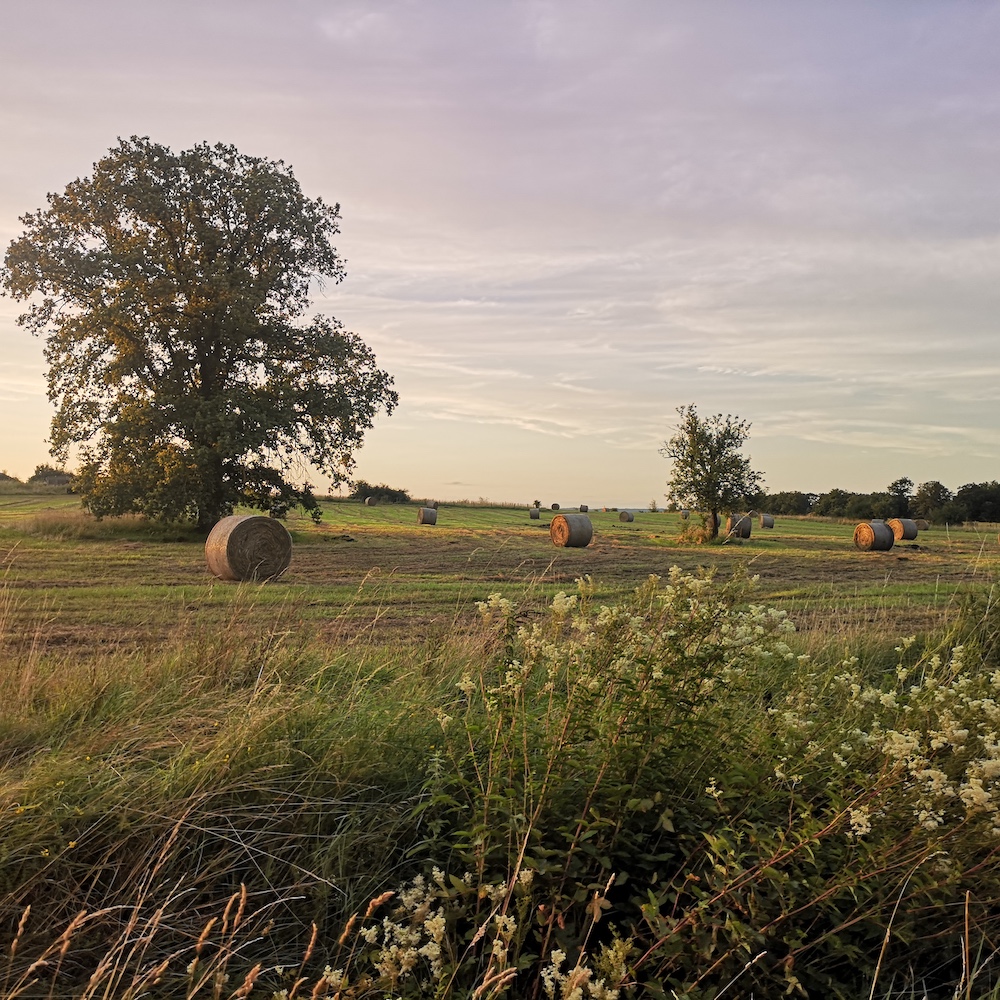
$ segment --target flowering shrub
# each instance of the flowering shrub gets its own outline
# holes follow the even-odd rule
[[[108,987],[102,995],[141,995],[153,984],[168,996],[379,997],[530,997],[558,1000],[741,996],[985,996],[995,985],[989,948],[1000,935],[1000,678],[992,635],[979,626],[937,645],[903,638],[888,661],[802,655],[786,615],[747,600],[753,580],[716,581],[674,569],[663,579],[652,577],[625,600],[601,606],[589,578],[539,612],[494,593],[480,602],[484,640],[428,701],[400,712],[390,747],[407,746],[405,795],[392,800],[395,841],[375,840],[382,871],[400,870],[402,884],[354,897],[345,923],[313,935],[300,965],[279,966],[256,958],[269,930],[237,943],[236,934],[261,925],[243,917],[248,895],[243,889],[216,929],[147,961],[153,930],[135,947],[133,928],[180,923],[179,912],[130,919],[116,952],[115,982],[136,984],[132,993]],[[28,911],[10,949],[9,996],[31,995],[35,965],[15,955]],[[74,932],[72,924],[38,962],[61,963]],[[366,760],[372,788],[400,769]],[[414,755],[429,743],[420,791]],[[265,773],[278,774],[287,765],[271,750]],[[325,812],[353,814],[344,797]],[[300,752],[311,723],[291,743]],[[87,997],[105,983],[92,978]],[[324,812],[315,798],[308,814]]]
[[[421,815],[430,830],[428,853],[468,868],[485,885],[533,872],[538,908],[532,932],[521,939],[519,981],[538,975],[547,990],[555,980],[553,955],[582,960],[584,939],[625,943],[629,971],[615,989],[706,997],[742,976],[741,987],[852,997],[871,986],[879,962],[884,973],[955,982],[971,930],[991,935],[1000,828],[993,784],[1000,771],[995,694],[1000,675],[982,675],[964,649],[919,654],[913,639],[900,643],[898,666],[886,677],[853,660],[823,669],[790,648],[793,626],[783,612],[744,602],[749,580],[720,584],[673,569],[665,581],[651,577],[630,599],[614,606],[594,606],[590,580],[580,580],[578,595],[557,594],[545,617],[521,617],[512,602],[494,594],[478,606],[495,639],[493,661],[459,679],[460,699],[442,710],[443,748],[437,748]],[[593,894],[600,893],[603,923],[594,930]],[[899,950],[883,946],[889,924]]]

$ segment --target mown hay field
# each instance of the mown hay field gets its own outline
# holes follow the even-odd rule
[[[778,517],[774,530],[754,529],[751,539],[708,545],[685,540],[679,512],[636,513],[634,523],[620,523],[617,512],[590,511],[596,536],[586,549],[556,548],[549,539],[550,510],[531,521],[526,509],[442,504],[436,526],[417,524],[418,505],[366,505],[342,501],[324,502],[322,523],[294,516],[286,522],[295,543],[291,566],[280,580],[263,585],[236,585],[215,580],[206,569],[203,540],[181,528],[159,528],[133,518],[96,522],[81,510],[77,497],[0,496],[0,557],[3,561],[7,625],[34,646],[87,656],[106,648],[134,648],[175,636],[178,631],[223,628],[234,601],[262,617],[292,613],[327,638],[365,635],[386,642],[409,644],[434,637],[473,617],[474,602],[495,591],[527,605],[544,603],[585,575],[595,582],[599,600],[626,594],[652,574],[664,575],[674,564],[688,571],[710,569],[724,580],[739,570],[760,577],[754,598],[786,610],[803,636],[852,638],[878,630],[898,637],[939,627],[964,591],[994,578],[1000,559],[995,525],[935,527],[887,552],[860,553],[852,544],[853,524],[807,518]]]

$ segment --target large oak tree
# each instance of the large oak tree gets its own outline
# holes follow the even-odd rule
[[[144,137],[120,141],[93,167],[93,174],[48,197],[48,207],[21,217],[25,232],[8,247],[0,280],[4,292],[31,305],[18,322],[45,338],[49,397],[56,407],[50,438],[52,454],[63,460],[79,445],[79,482],[85,505],[98,516],[138,512],[162,519],[191,519],[205,529],[240,503],[281,516],[298,504],[315,513],[316,501],[306,479],[307,463],[341,483],[354,465],[352,456],[380,408],[390,413],[398,400],[389,375],[378,368],[370,348],[330,316],[305,320],[311,283],[328,279],[339,282],[346,272],[331,239],[339,232],[339,206],[305,197],[289,166],[242,154],[230,145],[203,143],[177,153]]]

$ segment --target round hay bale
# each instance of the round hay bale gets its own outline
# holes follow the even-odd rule
[[[552,503],[550,509],[554,511],[558,511],[560,508],[560,504],[556,503]]]
[[[626,511],[620,511],[619,518],[620,522],[634,522],[634,516],[632,512]]]
[[[429,507],[436,511],[439,509],[439,501],[433,501],[428,504]]]
[[[931,525],[929,521],[925,519],[916,519],[915,521],[918,531],[925,531],[930,530]]]
[[[364,503],[367,506],[375,506],[377,502],[374,496],[370,496],[365,498]]]
[[[860,551],[888,551],[894,546],[895,536],[892,530],[882,521],[873,521],[871,522],[863,522],[857,525],[854,532],[854,544]]]
[[[554,545],[562,547],[587,547],[593,538],[593,526],[587,514],[560,514],[553,518],[550,524],[550,536]]]
[[[437,520],[437,509],[433,507],[421,507],[418,511],[418,516],[417,518],[418,524],[435,525]]]
[[[887,527],[890,528],[896,541],[917,539],[918,529],[915,520],[904,518],[892,518],[886,522]]]
[[[540,519],[540,510],[537,508],[531,508],[529,511],[529,518],[535,520]]]
[[[274,579],[281,575],[291,563],[292,538],[280,522],[270,517],[257,515],[233,515],[221,519],[212,529],[206,542],[205,552],[208,568],[217,578],[233,581]]]
[[[751,518],[747,515],[735,516],[731,515],[727,517],[726,526],[726,534],[732,537],[744,539],[750,538],[751,534]]]
[[[680,509],[680,516],[682,520],[688,520],[690,516],[690,509]]]
[[[585,504],[581,504],[578,509],[582,513],[589,513],[589,506]]]
[[[769,529],[773,529],[774,525],[774,519],[773,515],[765,514],[761,514],[759,518],[759,523],[761,528]]]

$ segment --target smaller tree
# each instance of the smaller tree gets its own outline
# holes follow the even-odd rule
[[[741,454],[741,449],[748,437],[751,424],[731,415],[701,418],[694,404],[677,407],[679,419],[676,432],[660,449],[660,454],[673,462],[666,497],[683,507],[692,507],[703,512],[710,538],[717,537],[721,511],[726,510],[747,509],[760,494],[764,476],[751,468],[749,458]]]
[[[918,487],[912,501],[912,510],[916,516],[930,520],[934,519],[945,505],[952,500],[952,492],[938,481],[927,481]]]
[[[908,517],[910,513],[910,503],[914,486],[913,481],[907,476],[896,480],[889,484],[885,491],[892,497],[892,513],[888,516],[903,517]]]
[[[819,495],[812,508],[811,513],[821,516],[832,517],[844,517],[849,516],[847,511],[849,503],[857,494],[838,488],[833,488],[827,492]]]

